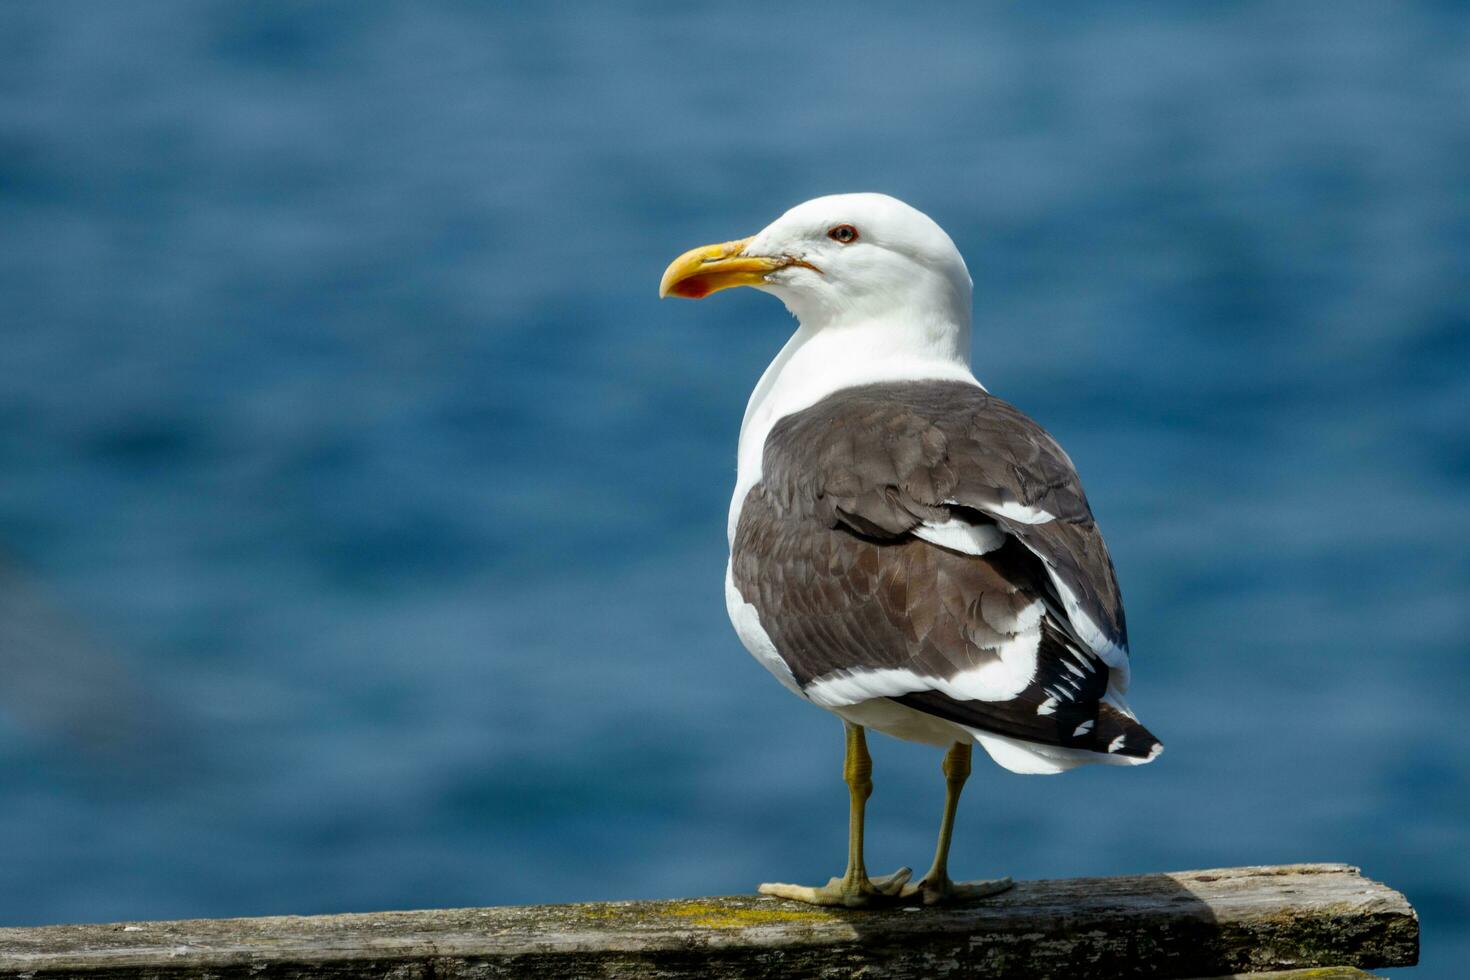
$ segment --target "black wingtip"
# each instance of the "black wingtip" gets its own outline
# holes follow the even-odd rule
[[[1145,761],[1150,761],[1163,751],[1163,743],[1138,721],[1112,705],[1105,702],[1099,705],[1097,721],[1091,731],[1084,733],[1087,744],[1082,747],[1110,755]]]

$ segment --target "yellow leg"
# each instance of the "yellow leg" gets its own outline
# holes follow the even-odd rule
[[[864,858],[864,828],[866,803],[872,792],[872,761],[867,749],[864,728],[845,721],[846,746],[843,771],[850,798],[849,832],[847,869],[842,877],[833,879],[825,886],[817,887],[775,883],[763,883],[758,888],[762,894],[815,904],[860,907],[890,902],[897,897],[911,875],[910,869],[903,868],[891,875],[871,880],[866,873]]]
[[[850,802],[848,854],[847,868],[843,878],[844,884],[855,885],[867,879],[864,855],[865,806],[872,793],[872,760],[867,748],[864,728],[850,723],[844,723],[846,739],[843,776],[849,790]]]
[[[947,862],[952,838],[954,821],[961,792],[971,772],[972,745],[967,743],[955,743],[945,755],[942,767],[946,782],[946,797],[935,857],[929,876],[942,878],[947,876]]]
[[[906,886],[902,893],[904,897],[921,896],[925,905],[932,905],[978,898],[1004,891],[1012,886],[1011,878],[957,883],[948,878],[947,867],[955,817],[961,792],[971,772],[972,742],[957,742],[951,746],[944,758],[942,768],[946,783],[946,796],[934,861],[930,869],[920,882]]]

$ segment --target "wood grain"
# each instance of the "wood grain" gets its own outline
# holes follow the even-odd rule
[[[63,926],[0,929],[0,977],[71,977],[169,980],[373,977],[425,980],[569,978],[797,978],[1068,977],[1196,978],[1308,968],[1410,966],[1418,959],[1418,917],[1402,895],[1344,865],[1319,864],[1223,869],[1125,877],[1018,882],[1013,890],[968,908],[838,911],[754,897]],[[1340,971],[1316,976],[1354,976]]]

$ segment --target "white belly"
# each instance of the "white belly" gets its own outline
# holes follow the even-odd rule
[[[947,747],[957,742],[970,742],[973,735],[971,730],[949,721],[917,710],[887,698],[877,698],[851,705],[828,708],[848,722],[889,735],[898,739],[941,747]]]

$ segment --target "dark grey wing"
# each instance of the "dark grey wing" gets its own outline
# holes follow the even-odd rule
[[[784,479],[805,481],[830,510],[825,514],[865,533],[901,536],[926,523],[952,519],[991,522],[1020,541],[1044,562],[1069,608],[1069,623],[1088,646],[1117,647],[1119,661],[1126,662],[1126,623],[1112,562],[1070,458],[1047,432],[1013,406],[975,386],[953,382],[867,385],[843,391],[783,421],[768,441]]]
[[[743,503],[732,555],[734,581],[809,698],[831,705],[887,696],[937,716],[1008,736],[1057,745],[1146,757],[1157,742],[1125,713],[1103,700],[1110,686],[1121,690],[1126,669],[1125,630],[1113,569],[1069,460],[1043,430],[1013,408],[972,385],[932,382],[874,385],[845,390],[779,422],[766,441],[762,478]]]

